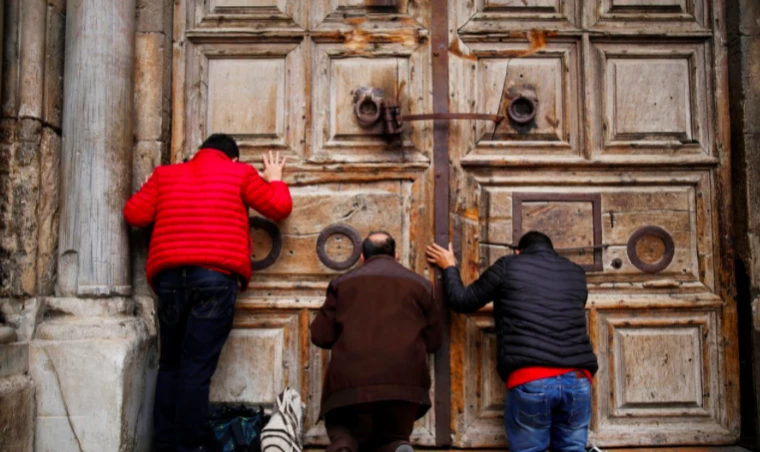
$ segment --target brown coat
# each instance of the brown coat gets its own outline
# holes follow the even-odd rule
[[[332,350],[322,395],[321,415],[340,407],[384,400],[401,400],[419,403],[421,407],[417,417],[424,415],[431,405],[429,391],[431,384],[426,354],[435,352],[441,346],[441,325],[439,313],[434,301],[430,282],[399,264],[392,257],[382,255],[371,258],[362,266],[334,279],[329,285],[325,302],[311,325],[311,340],[316,346]]]

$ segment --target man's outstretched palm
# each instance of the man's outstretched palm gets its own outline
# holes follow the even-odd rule
[[[263,155],[264,170],[262,178],[268,182],[281,181],[283,171],[286,161],[286,157],[281,157],[279,151],[273,154],[271,150],[268,153]]]

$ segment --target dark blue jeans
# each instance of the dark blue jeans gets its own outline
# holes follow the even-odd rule
[[[154,409],[154,423],[156,442],[159,450],[184,451],[198,450],[207,437],[207,415],[210,380],[216,368],[222,348],[231,330],[237,287],[235,278],[218,272],[196,267],[184,267],[166,271],[156,276],[154,284],[158,299],[158,314],[160,326],[160,357]]]
[[[588,379],[575,371],[559,376],[537,380],[514,387],[508,391],[505,408],[505,423],[510,452],[545,452],[548,448],[552,451],[585,452],[591,409],[591,385]]]

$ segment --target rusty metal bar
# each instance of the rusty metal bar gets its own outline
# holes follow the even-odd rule
[[[365,6],[370,7],[390,7],[397,8],[399,0],[365,0]]]
[[[451,443],[451,386],[450,363],[450,315],[443,290],[440,270],[436,268],[435,281],[435,297],[442,316],[443,328],[443,337],[442,346],[435,356],[435,402],[434,400],[436,444],[447,448]],[[444,247],[448,247],[449,237],[449,206],[450,180],[448,146],[449,132],[447,120],[435,119],[433,135],[434,147],[433,151],[434,175],[434,238],[436,243]],[[432,0],[431,40],[433,91],[433,114],[447,114],[449,110],[448,27],[448,0]]]
[[[601,250],[606,249],[610,246],[607,244],[601,244],[603,245],[584,246],[578,247],[574,247],[556,248],[555,251],[560,252],[568,252],[588,250]]]
[[[576,251],[606,249],[611,245],[608,244],[603,244],[599,245],[594,245],[575,247],[553,248],[557,252],[565,252]],[[480,245],[484,245],[491,246],[509,248],[514,250],[518,248],[516,244],[501,244],[486,242],[479,242]]]
[[[431,114],[421,114],[400,116],[400,120],[403,121],[435,120],[453,120],[457,119],[468,120],[485,120],[492,121],[498,124],[505,118],[503,116],[477,113],[433,113]]]

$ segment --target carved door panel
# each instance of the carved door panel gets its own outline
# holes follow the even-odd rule
[[[452,123],[449,129],[449,154],[452,160],[451,207],[454,218],[452,233],[467,283],[507,251],[525,230],[540,230],[552,236],[556,247],[587,270],[590,294],[587,306],[589,333],[601,365],[594,381],[591,441],[602,447],[731,443],[738,437],[738,406],[735,311],[727,278],[732,268],[722,258],[721,230],[726,224],[727,111],[721,101],[727,89],[721,0],[633,0],[503,1],[481,0],[456,3],[450,12],[450,110],[505,115],[514,101],[513,117],[502,122]],[[498,447],[506,444],[503,422],[504,388],[495,373],[495,339],[490,305],[477,315],[453,316],[451,330],[452,432],[455,447]]]
[[[429,33],[430,9],[426,2],[401,1],[398,8],[367,8],[362,0],[179,0],[175,8],[173,162],[191,156],[207,135],[214,132],[232,133],[241,147],[241,160],[261,168],[261,153],[270,149],[279,150],[290,158],[285,173],[294,198],[294,211],[288,220],[273,225],[251,211],[255,269],[249,290],[238,297],[234,327],[212,382],[212,401],[271,404],[277,394],[289,386],[299,390],[307,406],[305,424],[307,444],[325,444],[324,424],[317,422],[322,382],[328,355],[310,344],[308,327],[315,311],[321,306],[329,280],[357,263],[359,238],[376,229],[388,230],[396,239],[402,263],[421,273],[427,272],[424,257],[415,244],[431,241],[431,172],[432,138],[425,124],[416,124],[391,144],[385,138],[380,127],[361,127],[354,114],[353,97],[357,89],[368,85],[382,90],[384,95],[404,98],[402,113],[427,113],[432,107]],[[416,444],[434,445],[434,411],[418,422],[414,434]]]
[[[535,229],[548,233],[563,252],[587,269],[590,292],[588,307],[589,331],[601,367],[595,379],[591,439],[601,447],[731,443],[738,433],[737,351],[730,261],[726,257],[730,177],[727,108],[720,101],[727,93],[722,0],[482,0],[470,1],[420,0],[177,0],[175,12],[172,157],[175,162],[190,156],[209,132],[234,134],[241,146],[241,160],[259,166],[261,152],[276,148],[290,157],[286,179],[291,184],[295,209],[290,219],[274,225],[251,213],[255,268],[250,290],[239,298],[233,331],[212,384],[212,400],[268,405],[287,385],[299,390],[306,404],[306,439],[309,444],[325,444],[324,426],[317,422],[320,389],[329,354],[310,346],[308,326],[330,279],[356,263],[358,239],[374,229],[386,229],[396,237],[403,264],[427,275],[422,249],[431,240],[446,242],[449,228],[469,283],[525,231]],[[452,316],[450,338],[434,364],[435,408],[415,426],[415,444],[466,447],[499,447],[506,444],[503,423],[504,388],[495,371],[495,339],[490,307],[472,316]],[[360,87],[377,87],[385,98],[398,102],[402,115],[453,112],[510,116],[504,121],[407,122],[401,136],[389,140],[381,123],[362,127],[354,113],[354,98]]]

